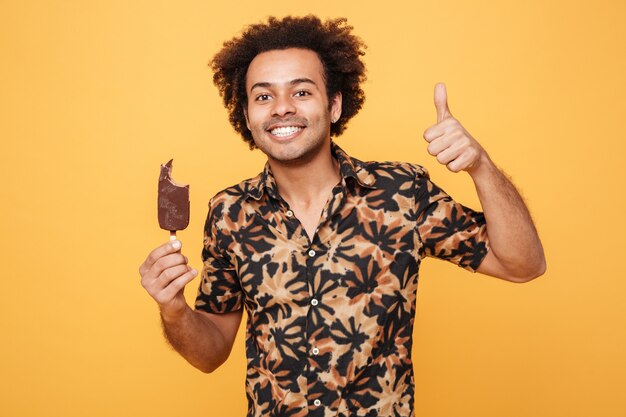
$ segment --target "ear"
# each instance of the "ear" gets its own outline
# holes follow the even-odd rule
[[[342,96],[341,92],[337,92],[331,101],[330,110],[331,121],[334,123],[335,122],[340,118],[342,111]]]

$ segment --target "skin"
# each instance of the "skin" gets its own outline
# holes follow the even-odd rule
[[[260,53],[251,63],[247,71],[246,88],[249,100],[245,113],[248,125],[256,144],[266,155],[281,194],[305,229],[309,237],[314,236],[322,209],[332,189],[340,181],[339,168],[330,151],[330,123],[341,115],[341,95],[327,99],[322,63],[312,50],[292,49]],[[493,163],[484,149],[450,113],[445,86],[437,83],[434,96],[438,122],[424,132],[428,152],[453,172],[466,171],[474,182],[487,222],[491,249],[477,271],[513,282],[526,282],[544,273],[546,266],[542,246],[525,204],[513,185]],[[181,252],[181,242],[167,242],[153,250],[139,268],[142,286],[158,304],[167,340],[188,362],[204,372],[212,372],[228,358],[241,320],[243,310],[224,314],[213,314],[192,310],[184,298],[183,289],[197,275],[197,271],[188,266],[188,260]],[[272,133],[272,128],[296,125],[297,130],[284,137]]]
[[[266,52],[256,56],[249,66],[246,79],[246,88],[248,95],[248,105],[245,113],[248,127],[252,133],[256,145],[266,154],[280,193],[303,226],[310,239],[314,236],[321,212],[332,189],[340,180],[338,161],[331,157],[331,145],[330,128],[332,120],[337,120],[341,114],[341,94],[334,96],[329,106],[324,79],[323,66],[316,53],[309,50],[292,48]],[[279,126],[299,126],[300,130],[286,137],[280,137],[272,134],[272,129]],[[317,173],[312,177],[311,172]]]
[[[424,138],[428,143],[427,151],[452,172],[466,171],[473,180],[487,223],[488,235],[491,249],[478,268],[477,272],[514,282],[526,282],[545,273],[546,263],[542,245],[525,203],[513,185],[491,160],[484,149],[452,115],[448,107],[446,86],[440,83],[435,86],[434,101],[437,114],[437,123],[424,131]]]
[[[324,148],[330,144],[330,121],[338,119],[341,113],[341,95],[333,97],[330,110],[325,85],[322,64],[315,52],[303,49],[291,48],[284,50],[267,51],[258,55],[250,63],[246,77],[246,89],[248,97],[248,104],[245,110],[247,125],[251,132],[255,143],[267,157],[272,169],[291,171],[295,167],[307,167],[322,159],[328,159]],[[296,126],[302,129],[288,136],[279,136],[272,134],[272,128],[282,126]]]
[[[213,314],[192,310],[185,300],[183,291],[185,286],[197,276],[197,270],[190,268],[186,257],[180,253],[182,245],[180,241],[172,241],[153,249],[139,269],[142,285],[159,306],[164,331],[167,339],[174,349],[180,353],[191,365],[204,372],[209,373],[218,368],[229,356],[242,316],[243,310],[224,314]]]

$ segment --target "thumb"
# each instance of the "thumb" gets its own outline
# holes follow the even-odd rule
[[[437,121],[438,123],[447,118],[452,117],[448,107],[447,100],[447,94],[445,84],[441,83],[437,83],[435,87],[434,94],[434,101],[437,112]]]

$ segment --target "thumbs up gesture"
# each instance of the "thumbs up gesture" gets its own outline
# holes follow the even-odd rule
[[[464,170],[470,173],[480,164],[483,157],[486,157],[486,152],[481,146],[452,115],[448,107],[446,87],[443,83],[439,83],[435,86],[434,97],[434,101],[437,113],[437,123],[429,128],[424,133],[424,138],[429,144],[427,149],[430,154],[436,157],[440,163],[446,165],[449,170],[453,172],[457,172]]]

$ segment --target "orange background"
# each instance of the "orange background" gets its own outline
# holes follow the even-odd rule
[[[416,417],[544,417],[624,416],[626,379],[626,281],[624,271],[624,145],[626,5],[623,1],[441,1],[395,2],[317,1],[314,6],[280,0],[268,4],[250,1],[211,3],[207,1],[0,1],[0,167],[2,300],[0,304],[0,415],[16,417],[245,416],[243,331],[227,364],[207,376],[191,367],[163,342],[156,305],[139,284],[137,269],[149,250],[168,239],[156,221],[156,192],[159,164],[174,157],[174,178],[191,185],[191,226],[179,234],[193,266],[199,267],[203,223],[209,198],[220,190],[262,170],[263,155],[249,150],[230,128],[206,63],[225,40],[269,15],[316,13],[323,18],[345,16],[368,45],[367,104],[337,143],[358,159],[402,160],[424,164],[435,181],[465,205],[480,207],[468,175],[450,173],[427,154],[421,132],[437,121],[431,95],[435,82],[446,81],[451,111],[513,179],[525,197],[535,219],[547,253],[548,273],[522,286],[468,273],[442,261],[426,260],[421,272],[415,333]],[[188,301],[193,302],[198,280],[187,287]]]

